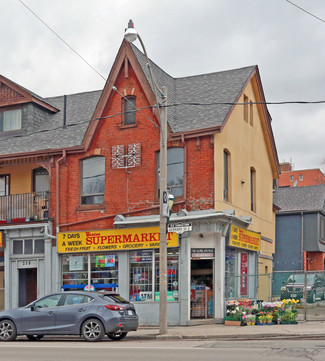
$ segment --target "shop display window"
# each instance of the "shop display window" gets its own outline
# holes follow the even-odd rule
[[[118,285],[118,254],[108,253],[110,254],[91,254],[91,284],[105,284]]]
[[[118,292],[118,255],[113,253],[98,254],[94,253],[91,254],[76,254],[62,255],[61,261],[62,267],[62,287],[64,290],[77,289],[84,289],[88,282],[89,278],[92,289]],[[90,268],[88,267],[89,261],[88,262],[90,256]]]
[[[153,281],[152,277],[153,261],[153,250],[142,250],[140,251],[132,251],[129,253],[130,267],[130,301],[153,301]]]
[[[159,250],[151,251],[153,250],[144,250],[140,251],[130,252],[130,301],[159,301]],[[178,249],[174,249],[168,249],[167,260],[167,297],[168,301],[178,301],[179,294],[178,289],[179,258]]]
[[[170,248],[167,252],[167,301],[178,301],[179,295],[179,285],[178,281],[179,267],[179,256],[178,249],[174,249]],[[159,250],[156,250],[155,255],[155,301],[159,301],[159,280],[160,282],[159,273]]]

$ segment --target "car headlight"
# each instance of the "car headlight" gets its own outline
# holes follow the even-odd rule
[[[307,286],[306,289],[307,291],[311,291],[312,290],[312,286]]]
[[[281,289],[281,291],[286,291],[286,287],[284,286],[282,286]]]

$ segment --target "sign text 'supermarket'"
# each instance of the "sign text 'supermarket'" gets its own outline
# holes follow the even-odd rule
[[[84,252],[122,250],[142,249],[151,248],[159,248],[160,242],[160,236],[159,227],[146,227],[148,228],[124,229],[100,230],[96,231],[70,232],[62,232],[58,233],[58,253]],[[175,233],[167,233],[167,247],[178,247],[178,235]]]

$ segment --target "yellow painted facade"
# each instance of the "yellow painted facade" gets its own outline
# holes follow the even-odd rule
[[[12,166],[2,167],[0,170],[0,175],[10,174],[10,194],[18,194],[31,193],[33,189],[33,169],[40,167],[36,164],[31,164],[21,165],[17,166]]]
[[[216,210],[234,209],[236,216],[252,216],[252,221],[249,230],[261,233],[261,246],[258,269],[259,274],[272,273],[272,256],[275,251],[275,213],[273,209],[273,179],[278,177],[276,156],[272,152],[272,144],[267,129],[265,114],[261,105],[253,104],[245,105],[236,105],[221,132],[216,134],[214,139],[215,151],[215,206]],[[262,101],[258,88],[255,76],[254,75],[237,101],[238,103]],[[229,192],[228,201],[224,201],[224,150],[228,153]],[[256,187],[254,192],[256,201],[254,211],[251,210],[251,171],[252,167],[255,172]]]

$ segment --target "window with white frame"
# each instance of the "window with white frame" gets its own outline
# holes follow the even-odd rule
[[[19,130],[21,129],[22,113],[21,109],[16,109],[12,110],[9,110],[0,112],[0,132],[4,132],[8,131]]]
[[[15,255],[27,255],[40,254],[44,254],[44,239],[23,239],[21,240],[13,240],[12,245],[12,254]]]

